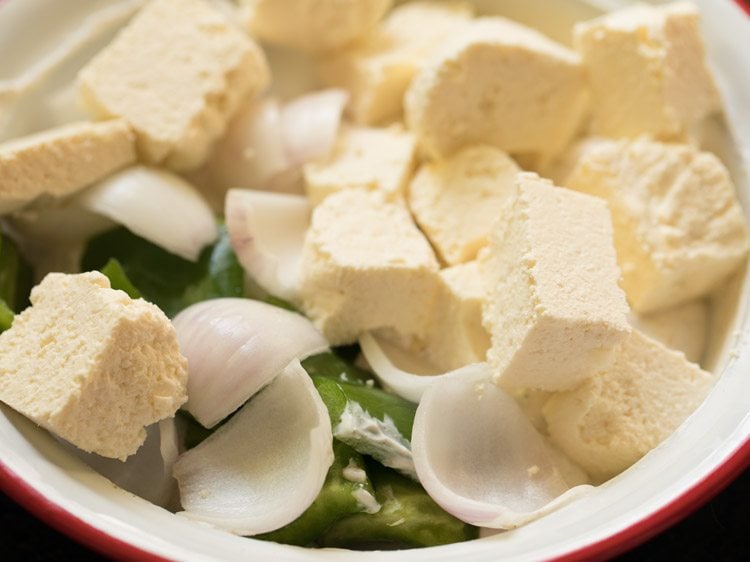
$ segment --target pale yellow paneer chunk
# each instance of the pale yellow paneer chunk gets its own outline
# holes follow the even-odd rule
[[[21,207],[42,195],[62,197],[75,193],[125,166],[134,162],[136,158],[133,132],[124,120],[112,120],[99,123],[81,122],[62,126],[0,144],[0,213],[11,211]]]
[[[145,426],[170,416],[186,401],[187,361],[180,353],[174,328],[162,311],[141,299],[133,300],[125,292],[111,289],[109,280],[97,271],[74,275],[51,273],[31,292],[31,306],[15,317],[12,327],[0,335],[0,400],[40,425],[86,451],[122,460],[135,453],[146,438]]]
[[[424,338],[438,283],[438,263],[427,241],[414,224],[405,205],[387,201],[382,192],[359,189],[347,189],[329,196],[313,212],[311,224],[305,239],[301,269],[300,293],[301,307],[333,346],[352,343],[364,332],[378,329],[389,330],[401,337]]]
[[[372,125],[386,123],[399,119],[402,113],[404,93],[415,74],[439,46],[448,39],[458,34],[472,17],[473,7],[469,2],[415,1],[398,6],[368,35],[349,47],[330,54],[318,62],[318,73],[322,82],[327,85],[345,88],[351,95],[348,112],[356,122]]]
[[[543,411],[553,443],[598,481],[604,481],[623,471],[664,440],[704,401],[714,382],[712,375],[686,360],[683,354],[668,349],[658,342],[635,330],[617,349],[613,364],[589,379],[573,391],[553,395],[545,404]]]
[[[411,83],[405,97],[405,122],[417,137],[420,146],[429,156],[437,159],[448,156],[463,147],[481,143],[489,144],[508,152],[554,154],[562,150],[578,130],[588,104],[585,72],[577,54],[534,30],[503,18],[477,18],[439,50],[422,68]]]
[[[688,145],[662,143],[645,139],[631,141],[598,141],[582,151],[563,184],[567,187],[606,199],[612,213],[617,254],[623,277],[622,284],[631,306],[640,314],[663,310],[702,296],[716,287],[745,260],[749,247],[748,230],[728,171],[716,156]]]
[[[480,145],[464,149],[448,159],[423,164],[410,184],[408,191],[408,203],[417,223],[447,264],[453,265],[469,261],[475,258],[479,250],[487,244],[488,236],[496,222],[501,219],[513,197],[515,176],[521,170],[505,152],[490,146]]]
[[[630,331],[627,318],[628,309],[624,294],[617,284],[621,273],[616,263],[610,215],[604,200],[557,187],[533,173],[520,173],[517,177],[517,193],[507,221],[501,221],[491,237],[489,246],[480,258],[487,291],[487,302],[483,309],[483,324],[491,334],[492,346],[488,353],[488,360],[496,370],[495,381],[507,389],[530,388],[553,391],[570,389],[608,365],[612,358],[612,350]]]
[[[161,164],[177,170],[195,169],[205,161],[214,143],[225,131],[227,123],[243,101],[261,91],[269,83],[269,71],[263,52],[253,41],[225,19],[224,15],[204,0],[151,0],[116,37],[81,70],[78,80],[80,94],[87,109],[97,118],[121,117],[127,120],[135,132],[140,157],[150,164]]]
[[[393,4],[393,0],[240,0],[245,27],[255,36],[270,43],[313,53],[323,52],[342,48],[368,33],[378,22]]]
[[[700,15],[697,7],[689,2],[676,2],[663,6],[651,6],[643,3],[576,25],[574,32],[574,42],[585,63],[592,91],[593,127],[595,133],[611,137],[635,137],[644,133],[663,138],[675,138],[683,135],[691,125],[720,107],[720,98],[707,62],[699,25]]]
[[[305,164],[303,173],[306,193],[313,205],[317,205],[326,197],[338,191],[354,188],[363,188],[380,191],[389,199],[394,200],[402,197],[415,166],[415,143],[412,135],[399,126],[393,126],[386,128],[373,128],[353,126],[345,126],[340,133],[332,152],[326,160]]]

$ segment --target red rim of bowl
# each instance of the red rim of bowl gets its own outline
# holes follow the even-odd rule
[[[716,495],[750,466],[750,438],[741,444],[714,470],[670,502],[626,528],[606,538],[552,559],[556,562],[567,562],[606,559],[636,547],[689,515]],[[32,514],[52,527],[82,544],[108,556],[123,560],[134,560],[154,562],[162,562],[171,560],[135,546],[96,528],[45,497],[22,478],[0,461],[0,489]],[[750,0],[735,0],[737,5],[750,17]]]

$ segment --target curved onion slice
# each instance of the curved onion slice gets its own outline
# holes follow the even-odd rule
[[[278,100],[271,98],[266,98],[245,106],[231,122],[225,135],[215,148],[209,164],[211,180],[221,189],[240,186],[245,187],[262,188],[268,180],[291,167],[284,144],[281,131],[281,109]]]
[[[328,470],[333,461],[332,432],[327,410],[310,379],[298,361],[294,361],[263,391],[256,396],[223,426],[201,444],[181,456],[175,465],[174,474],[178,481],[184,516],[202,521],[236,534],[251,535],[275,530],[293,521],[308,508],[320,492]]]
[[[593,487],[579,484],[586,481],[585,475],[563,459],[532,426],[513,399],[485,377],[479,376],[448,377],[431,386],[424,394],[417,410],[412,437],[412,449],[415,466],[420,481],[430,496],[444,509],[459,519],[478,526],[502,529],[515,528],[554,510],[590,491]]]
[[[397,347],[379,339],[371,333],[365,333],[360,337],[359,342],[363,355],[379,380],[384,387],[403,398],[418,403],[427,389],[432,385],[439,381],[449,377],[478,376],[491,376],[491,371],[487,363],[479,363],[471,364],[449,372],[440,374],[433,374],[429,372],[429,366],[419,364],[418,359],[410,356]],[[400,364],[404,368],[399,368],[396,363]]]
[[[136,453],[123,462],[116,459],[107,458],[91,453],[87,453],[68,443],[61,440],[71,451],[93,469],[121,488],[164,508],[173,508],[177,497],[176,483],[172,475],[172,469],[179,455],[179,442],[174,418],[168,418],[148,427],[146,440]]]
[[[249,190],[233,189],[227,193],[225,214],[230,240],[240,262],[248,273],[263,289],[276,296],[294,301],[297,295],[303,244],[310,218],[308,199],[302,196]]]
[[[349,98],[349,93],[341,89],[329,89],[303,95],[291,101],[284,106],[281,115],[281,125],[282,137],[287,155],[292,165],[300,165],[312,160],[325,157],[330,153],[335,142],[341,121],[343,112]]]
[[[209,205],[196,189],[181,178],[168,172],[142,166],[134,166],[113,175],[76,197],[77,202],[92,211],[105,216],[121,224],[136,234],[183,258],[196,261],[202,248],[216,239],[218,235],[216,221]]]
[[[24,253],[34,267],[35,278],[40,279],[49,272],[79,272],[80,262],[89,239],[116,226],[111,220],[67,201],[58,202],[46,207],[31,207],[17,212],[7,219],[6,225],[20,242]]]
[[[307,319],[300,315],[262,302],[246,299],[225,298],[200,302],[182,311],[173,320],[181,350],[188,361],[188,403],[184,406],[204,427],[212,427],[235,410],[278,375],[289,362],[295,359],[300,360],[329,348],[327,342]]]

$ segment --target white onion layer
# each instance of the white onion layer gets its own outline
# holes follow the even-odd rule
[[[514,400],[484,376],[447,377],[433,385],[424,393],[417,410],[412,437],[412,449],[415,466],[420,481],[430,496],[445,510],[461,520],[477,526],[500,529],[512,529],[542,516],[589,492],[593,487],[581,484],[586,476],[560,456],[533,427]]]
[[[223,426],[201,444],[181,456],[175,466],[174,474],[178,481],[184,516],[205,522],[238,535],[253,535],[277,529],[293,521],[309,507],[320,491],[333,458],[331,426],[327,410],[309,377],[296,360],[288,366],[268,387],[256,396]]]
[[[334,145],[342,118],[343,112],[349,98],[349,93],[341,89],[329,89],[306,94],[291,101],[284,106],[281,113],[281,126],[282,136],[287,155],[292,165],[300,165],[313,160],[326,157],[331,151]]]
[[[233,249],[248,274],[265,290],[271,294],[292,301],[297,299],[303,243],[310,219],[310,210],[307,198],[302,196],[240,189],[232,189],[227,194],[225,212],[227,227]]]
[[[230,123],[226,133],[215,149],[209,163],[211,180],[221,188],[242,187],[264,189],[267,182],[276,175],[288,169],[291,165],[283,141],[281,130],[281,109],[278,100],[271,98],[265,98],[245,106]]]
[[[92,211],[105,216],[124,226],[134,233],[170,252],[189,260],[196,261],[203,247],[213,242],[218,236],[216,221],[209,205],[196,189],[180,177],[168,172],[142,166],[134,166],[113,175],[76,197],[79,204]]]
[[[184,407],[203,425],[210,428],[233,412],[280,373],[289,362],[295,359],[300,360],[328,349],[328,343],[307,318],[298,314],[258,301],[247,299],[225,298],[206,301],[191,306],[179,313],[173,321],[181,351],[188,361],[188,402]]]
[[[477,363],[468,365],[447,373],[435,374],[424,374],[428,369],[418,364],[418,358],[407,357],[403,352],[376,337],[370,333],[365,333],[360,337],[359,342],[363,354],[376,377],[386,389],[405,399],[418,403],[427,389],[435,383],[448,377],[479,376],[491,376],[491,371],[488,363]],[[396,361],[403,365],[408,371],[398,367]]]

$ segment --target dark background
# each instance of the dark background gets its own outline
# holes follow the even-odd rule
[[[669,560],[688,560],[692,562],[750,560],[750,471],[746,471],[743,475],[704,507],[680,523],[645,544],[618,558],[618,562],[635,562]],[[53,530],[34,518],[4,495],[0,494],[0,558],[3,562],[22,561],[96,561],[105,559]]]

